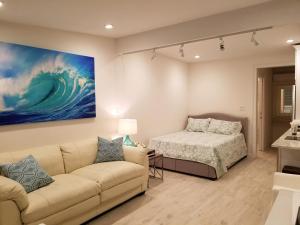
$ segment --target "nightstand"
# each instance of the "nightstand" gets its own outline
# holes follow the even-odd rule
[[[149,164],[149,178],[155,178],[163,180],[164,172],[164,159],[163,154],[157,153],[155,153],[155,150],[151,150],[148,152]]]

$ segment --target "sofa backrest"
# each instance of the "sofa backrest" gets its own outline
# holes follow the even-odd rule
[[[69,143],[60,145],[61,150],[63,159],[64,161],[65,169],[66,173],[69,173],[77,169],[90,165],[94,163],[96,159],[98,140],[96,137],[95,138],[87,139],[76,142]]]
[[[0,164],[13,163],[15,163],[23,159],[29,155],[31,155],[37,160],[39,164],[50,176],[54,176],[59,174],[63,174],[65,173],[64,164],[61,151],[60,152],[60,147],[57,145],[53,145],[51,146],[46,146],[27,149],[26,150],[16,151],[10,152],[0,153]]]

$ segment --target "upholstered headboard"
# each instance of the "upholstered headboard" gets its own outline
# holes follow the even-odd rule
[[[244,135],[247,144],[248,132],[248,118],[244,117],[239,117],[227,114],[219,113],[205,113],[207,114],[195,115],[189,115],[188,118],[202,119],[207,118],[211,118],[219,120],[234,121],[240,121],[242,125],[242,131],[241,131]]]

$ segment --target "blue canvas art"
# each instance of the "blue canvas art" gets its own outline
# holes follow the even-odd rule
[[[94,58],[51,50],[20,45],[0,42],[0,125],[62,120],[96,117],[95,94]]]

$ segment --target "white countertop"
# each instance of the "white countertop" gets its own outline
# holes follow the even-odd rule
[[[300,141],[294,140],[285,140],[285,137],[290,136],[291,136],[292,133],[290,129],[287,131],[278,139],[272,144],[272,147],[279,148],[291,149],[300,150]]]

